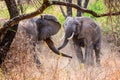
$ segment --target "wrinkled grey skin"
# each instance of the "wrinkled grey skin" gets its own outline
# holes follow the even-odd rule
[[[68,17],[65,22],[64,24],[65,32],[64,42],[63,43],[58,49],[59,50],[63,48],[67,45],[68,42],[70,37],[73,35],[72,40],[74,44],[77,54],[77,56],[80,62],[84,63],[88,65],[92,65],[94,64],[93,51],[93,50],[95,51],[96,61],[99,65],[100,63],[100,57],[101,41],[101,30],[98,24],[94,22],[91,18],[83,17]],[[85,49],[85,59],[83,59],[83,54],[81,48],[82,47],[86,48]]]
[[[27,33],[31,35],[32,39],[34,42],[33,46],[34,45],[35,46],[37,41],[39,41],[44,40],[47,44],[50,49],[55,53],[59,55],[61,55],[65,57],[72,58],[72,57],[62,53],[57,50],[59,49],[56,49],[52,40],[50,39],[52,35],[58,34],[57,33],[61,27],[61,26],[57,19],[55,19],[57,18],[51,15],[42,15],[41,17],[31,18],[33,19],[28,19],[24,21],[20,24],[23,24],[18,26],[21,26],[25,29]],[[37,53],[35,53],[34,58],[35,56],[35,60],[37,64],[40,64],[40,61],[38,60]]]

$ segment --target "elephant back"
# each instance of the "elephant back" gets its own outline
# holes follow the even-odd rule
[[[57,30],[58,28],[58,31],[61,27],[61,24],[60,23],[55,16],[49,14],[45,15],[46,14],[40,16],[42,17],[40,19],[39,17],[36,21],[36,23],[38,27],[39,28],[44,29],[42,28],[47,28],[51,27],[52,30],[52,28]]]
[[[47,15],[43,14],[42,16],[41,14],[41,19],[52,20],[50,21],[56,22],[60,24],[56,17],[52,15],[48,14]]]

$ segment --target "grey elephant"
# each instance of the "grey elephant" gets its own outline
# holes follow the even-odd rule
[[[84,63],[88,65],[94,65],[93,50],[95,51],[96,60],[97,64],[100,64],[100,55],[101,51],[100,53],[101,47],[101,30],[98,24],[91,19],[92,18],[84,17],[67,17],[64,24],[65,32],[64,40],[63,44],[57,49],[59,50],[65,47],[67,44],[70,38],[71,39],[72,39],[73,42],[75,47],[75,51],[77,52],[77,56],[80,62]],[[81,47],[84,47],[85,49],[85,58],[84,60],[83,55]]]
[[[25,20],[22,22],[20,23],[23,24],[18,26],[22,26],[28,34],[30,34],[34,42],[33,46],[34,45],[35,46],[37,41],[39,41],[44,40],[47,44],[50,49],[55,53],[59,55],[61,55],[65,57],[72,58],[72,57],[67,55],[60,52],[59,51],[57,48],[56,49],[52,40],[51,41],[51,36],[55,35],[60,30],[61,26],[61,25],[58,21],[56,17],[52,15],[41,15],[41,17],[37,17],[30,19]],[[37,53],[34,55],[35,60],[37,64],[40,64],[40,61],[38,60]]]

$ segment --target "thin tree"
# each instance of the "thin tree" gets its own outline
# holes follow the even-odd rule
[[[66,18],[66,16],[71,16],[72,16],[73,12],[72,14],[72,7],[67,6],[66,8],[67,10],[67,15],[65,13],[62,7],[60,6],[61,11],[64,17]],[[87,8],[89,1],[90,0],[84,0],[84,2],[83,8]],[[82,2],[83,0],[77,0],[77,5],[81,7],[82,7]],[[80,10],[78,9],[77,8],[77,12],[76,16],[82,16],[82,14]],[[66,2],[71,3],[72,3],[72,0],[66,0]],[[59,0],[59,1],[60,1],[61,0]]]
[[[82,4],[82,0],[77,0],[77,6],[78,4],[81,8]],[[77,16],[81,16],[81,12],[78,8],[77,11]]]
[[[89,1],[90,0],[85,0],[84,3],[84,8],[87,8]]]
[[[90,0],[84,0],[84,2],[83,8],[87,8],[89,1]],[[82,2],[83,0],[77,0],[77,6],[78,4],[81,8],[82,6]],[[80,10],[78,8],[77,11],[77,15],[75,16],[82,16],[82,14]]]
[[[67,6],[67,16],[72,16],[72,7]],[[72,0],[66,0],[67,2],[72,3]]]

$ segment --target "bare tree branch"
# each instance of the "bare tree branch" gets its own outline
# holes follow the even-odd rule
[[[64,11],[61,5],[60,4],[60,9],[64,17],[66,18],[67,16]],[[57,0],[59,1],[61,0]]]
[[[64,17],[66,18],[67,16],[64,11],[61,5],[60,7],[61,11]]]
[[[98,14],[95,12],[91,10],[86,9],[79,6],[78,5],[65,2],[54,1],[50,1],[44,0],[46,2],[44,3],[43,3],[41,7],[37,10],[34,12],[27,14],[18,16],[11,19],[7,22],[5,24],[3,28],[9,28],[7,27],[12,26],[18,23],[19,23],[19,21],[26,19],[31,18],[39,14],[43,13],[44,10],[48,7],[54,5],[60,5],[74,7],[72,8],[78,9],[82,12],[91,14],[92,16],[97,17],[111,16],[113,16],[120,15],[120,10],[119,12],[115,12],[113,13],[109,12],[102,14]],[[2,28],[1,27],[0,31],[1,32],[2,32]],[[0,34],[1,36],[1,34],[0,32]]]
[[[60,5],[74,7],[72,8],[78,9],[82,12],[91,14],[92,16],[97,17],[111,16],[115,16],[120,15],[120,11],[111,13],[112,12],[107,12],[102,14],[98,14],[94,11],[83,8],[75,4],[68,3],[66,2],[52,1],[52,4],[50,5]]]

